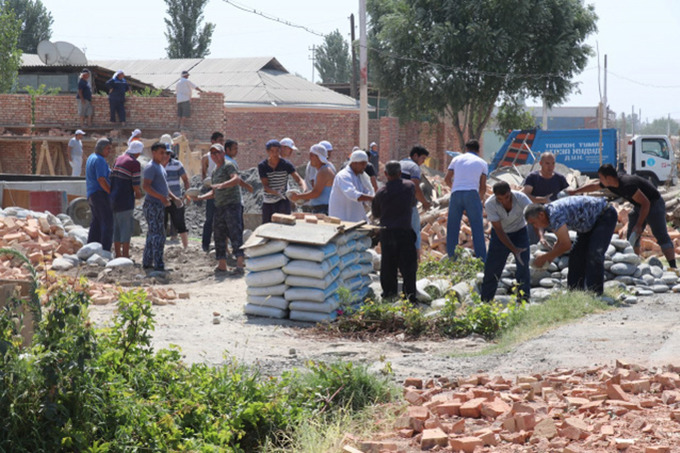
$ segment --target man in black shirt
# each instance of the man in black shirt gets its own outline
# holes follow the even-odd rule
[[[620,196],[634,205],[633,211],[629,213],[629,219],[627,236],[630,240],[632,234],[635,233],[633,248],[638,255],[640,251],[640,236],[648,223],[651,228],[652,232],[658,243],[671,268],[676,268],[675,251],[667,230],[665,202],[656,188],[648,180],[636,175],[619,174],[611,164],[604,164],[598,170],[599,183],[588,184],[570,193],[575,194],[589,192],[606,188],[616,195]]]
[[[401,164],[396,161],[390,161],[385,165],[386,185],[378,190],[372,202],[372,213],[375,218],[380,218],[380,223],[382,227],[380,242],[382,256],[381,261],[380,280],[384,298],[398,295],[397,271],[400,270],[403,280],[403,292],[413,304],[416,300],[416,283],[417,257],[415,245],[416,237],[411,225],[412,209],[416,202],[414,184],[410,181],[401,179]]]

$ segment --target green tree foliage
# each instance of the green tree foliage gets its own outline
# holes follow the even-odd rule
[[[504,96],[502,102],[498,108],[496,116],[496,128],[494,131],[498,136],[504,139],[508,136],[509,132],[516,129],[531,129],[536,127],[536,122],[531,113],[525,110],[525,105],[516,98]]]
[[[206,23],[201,27],[203,19],[203,12],[208,0],[164,0],[167,6],[167,11],[169,18],[164,19],[167,30],[165,34],[168,41],[167,54],[169,58],[204,58],[210,53],[209,49],[215,27],[214,23]]]
[[[403,119],[416,119],[428,114],[432,119],[451,118],[459,143],[463,144],[465,137],[480,137],[500,95],[546,98],[548,107],[563,101],[576,85],[571,79],[584,68],[592,51],[584,41],[596,28],[596,16],[592,6],[584,6],[583,0],[368,0],[367,8],[370,15],[369,56],[373,74],[381,92],[391,98],[391,109]]]
[[[324,43],[315,50],[315,67],[318,71],[323,83],[348,83],[350,79],[351,64],[350,61],[349,46],[342,36],[342,35],[337,29],[324,37]]]
[[[680,132],[680,124],[675,120],[666,118],[659,118],[655,119],[650,123],[643,124],[638,133],[642,134],[659,135],[666,135],[670,130],[670,135],[678,135]]]
[[[22,52],[17,46],[21,30],[21,23],[11,9],[3,8],[0,14],[0,93],[7,93],[13,91],[15,87],[19,68],[21,64],[21,58]]]
[[[37,46],[40,41],[51,39],[53,19],[51,13],[46,9],[41,0],[0,0],[0,8],[13,10],[21,25],[21,33],[18,42],[19,49],[26,53],[37,53]]]

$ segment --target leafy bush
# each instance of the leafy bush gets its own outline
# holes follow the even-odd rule
[[[15,326],[6,312],[0,313],[0,416],[4,423],[0,434],[0,451],[24,452],[33,451],[67,452],[161,451],[255,451],[267,440],[283,438],[279,433],[316,415],[331,413],[342,407],[360,408],[374,402],[387,401],[394,396],[386,381],[369,374],[365,368],[347,364],[312,364],[308,373],[290,372],[279,379],[260,376],[258,372],[233,362],[219,368],[198,364],[189,367],[183,364],[178,350],[152,351],[150,333],[154,327],[151,305],[143,291],[122,293],[113,326],[97,331],[87,318],[89,299],[85,294],[64,285],[52,292],[31,347],[24,350],[16,340]]]
[[[455,254],[454,259],[444,258],[440,260],[429,259],[420,263],[417,273],[417,278],[446,278],[451,280],[454,285],[460,282],[476,278],[476,274],[483,271],[484,267],[483,262],[479,259],[462,252],[461,248],[457,248]]]

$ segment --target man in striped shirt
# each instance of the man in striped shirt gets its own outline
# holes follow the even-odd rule
[[[174,152],[168,148],[168,152],[169,159],[165,167],[167,175],[167,181],[170,191],[180,200],[182,200],[182,190],[180,180],[184,183],[185,190],[190,187],[190,182],[187,174],[181,162],[175,158]],[[165,208],[165,223],[169,218],[173,228],[180,236],[184,250],[188,247],[188,231],[185,220],[185,206],[180,202],[174,202]],[[162,137],[161,142],[166,143],[166,146],[171,145],[172,141],[170,136],[166,134],[168,138]],[[167,144],[167,138],[171,140]],[[171,239],[175,239],[174,235]]]
[[[264,194],[263,198],[262,215],[262,224],[269,223],[273,214],[276,213],[291,214],[291,206],[290,202],[285,195],[288,189],[287,180],[290,174],[300,187],[302,192],[307,192],[306,184],[297,172],[292,163],[285,159],[281,158],[280,154],[281,144],[276,140],[271,140],[266,143],[267,159],[262,160],[258,165],[258,172],[263,185]]]
[[[129,146],[125,153],[117,158],[110,176],[111,184],[111,201],[113,213],[113,240],[115,256],[129,258],[130,243],[133,227],[133,213],[135,205],[135,200],[142,197],[140,186],[141,166],[137,159],[145,147],[141,141],[133,141]]]

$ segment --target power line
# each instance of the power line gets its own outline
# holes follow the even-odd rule
[[[295,24],[291,22],[287,21],[266,13],[238,4],[231,0],[222,0],[226,3],[242,11],[258,15],[266,19],[291,27],[301,29],[307,32],[317,36],[324,37],[324,34],[311,29],[306,26]]]
[[[650,88],[669,89],[676,89],[680,88],[680,85],[659,85],[642,82],[623,76],[609,70],[609,74],[613,75],[618,78],[622,79],[634,84]]]

